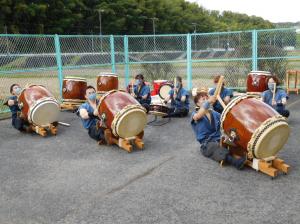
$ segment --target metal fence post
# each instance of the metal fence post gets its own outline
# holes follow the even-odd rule
[[[192,86],[192,65],[191,48],[191,34],[187,34],[186,39],[187,37],[187,43],[186,41],[187,47],[187,89],[190,90],[191,90]]]
[[[124,49],[125,65],[125,89],[129,83],[129,59],[128,44],[128,37],[126,34],[124,37]]]
[[[112,73],[115,73],[116,72],[115,63],[115,54],[114,43],[114,39],[113,35],[110,35],[110,45],[111,55],[111,59]]]
[[[252,69],[253,71],[257,71],[257,47],[258,49],[257,40],[257,32],[258,31],[254,30],[252,32]]]
[[[62,92],[63,78],[62,65],[61,52],[59,36],[56,34],[54,38],[55,42],[56,59],[57,63],[58,75],[59,80],[60,94],[62,100]]]

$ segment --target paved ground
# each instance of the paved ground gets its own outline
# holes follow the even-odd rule
[[[145,133],[145,150],[128,153],[114,146],[98,146],[87,134],[74,114],[67,112],[62,113],[61,121],[71,123],[71,127],[60,127],[58,135],[43,138],[34,134],[21,134],[10,127],[10,120],[0,121],[1,130],[0,155],[0,224],[12,223],[29,224],[46,223],[122,223],[206,223],[300,223],[300,156],[299,149],[300,137],[299,133],[300,121],[300,98],[293,95],[290,101],[291,117],[289,121],[292,131],[289,140],[279,155],[293,168],[288,176],[282,175],[273,180],[269,177],[248,168],[240,171],[228,166],[221,168],[215,162],[205,158],[198,153],[199,146],[190,127],[188,118],[174,119],[170,123],[160,127],[147,126]]]

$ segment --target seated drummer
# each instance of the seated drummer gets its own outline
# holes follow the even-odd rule
[[[135,78],[135,82],[134,91],[131,95],[146,109],[147,113],[148,113],[150,107],[151,99],[150,90],[149,86],[145,84],[144,77],[142,74],[138,74]]]
[[[220,96],[225,104],[226,105],[228,104],[233,96],[233,93],[231,89],[227,88],[224,87],[225,84],[223,82],[222,90],[221,88]],[[220,77],[220,75],[216,75],[213,80],[215,87],[210,90],[209,93],[210,96],[213,96],[215,92],[217,84],[218,84]],[[223,112],[223,108],[219,101],[218,101],[213,104],[213,109],[218,112],[221,113]]]
[[[163,116],[166,117],[184,117],[188,115],[189,111],[189,92],[185,89],[183,88],[182,79],[180,76],[177,76],[176,79],[176,86],[172,89],[169,92],[169,94],[164,101],[165,105],[171,98],[171,107],[167,116]]]
[[[99,123],[98,116],[99,115],[97,107],[99,102],[98,101],[96,97],[96,91],[94,87],[92,86],[87,86],[85,93],[85,97],[87,101],[80,106],[78,110],[82,121],[83,127],[87,129],[88,131],[89,136],[94,139],[100,143],[106,142],[105,137],[104,131],[103,129],[99,127]]]
[[[12,114],[12,126],[18,130],[21,131],[26,131],[28,127],[26,124],[26,123],[20,116],[21,110],[18,105],[18,97],[20,94],[22,90],[19,84],[14,84],[10,86],[10,93],[13,95],[8,98],[8,101],[4,104],[8,106]]]
[[[289,110],[286,110],[285,107],[288,97],[287,93],[282,89],[278,88],[278,87],[280,83],[277,77],[273,77],[275,78],[270,78],[268,81],[268,87],[269,89],[263,92],[261,96],[263,101],[272,107],[281,115],[287,118],[288,118],[290,114]],[[273,96],[275,84],[276,83],[275,97],[273,101]]]
[[[206,92],[200,92],[195,96],[194,101],[196,105],[199,109],[195,110],[192,114],[191,119],[191,125],[198,141],[199,141],[200,145],[200,151],[204,156],[212,159],[219,162],[224,161],[232,165],[238,169],[242,169],[245,163],[246,158],[235,158],[229,154],[228,149],[221,147],[220,144],[221,135],[220,130],[220,114],[209,107],[216,102],[216,96],[208,96]]]

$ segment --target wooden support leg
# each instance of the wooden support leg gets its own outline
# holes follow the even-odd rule
[[[37,126],[32,125],[32,129],[38,134],[44,137],[47,135],[47,132],[44,128]]]
[[[111,145],[115,144],[118,145],[119,141],[118,142],[118,138],[114,137],[110,129],[105,129],[104,132],[105,142],[106,140],[107,145]]]
[[[275,168],[273,168],[271,163],[261,160],[259,162],[259,170],[264,173],[272,177],[276,177],[278,174],[278,170]]]
[[[56,135],[57,133],[57,126],[56,126],[52,124],[50,124],[49,128],[52,135]]]
[[[137,137],[134,141],[135,145],[140,149],[143,149],[144,145],[144,141],[143,143],[142,139],[138,138]]]
[[[277,158],[273,160],[272,163],[273,167],[274,167],[279,170],[286,174],[289,172],[290,166],[284,163],[285,162],[281,159]]]
[[[122,148],[128,152],[131,152],[132,150],[132,146],[128,140],[121,138],[119,138],[118,146],[121,148]]]
[[[134,142],[137,147],[137,148],[142,149],[143,149],[144,145],[143,139],[142,141],[144,135],[144,131],[141,132],[141,133],[137,135],[134,141]]]

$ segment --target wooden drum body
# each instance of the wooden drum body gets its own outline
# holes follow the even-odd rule
[[[113,135],[123,138],[127,138],[136,136],[141,133],[144,129],[147,123],[147,118],[145,110],[138,102],[138,101],[129,94],[123,91],[113,90],[108,92],[101,97],[98,109],[99,113],[105,124],[107,128],[111,128]]]
[[[223,132],[234,139],[234,143],[243,151],[248,154],[248,158],[254,158],[261,159],[276,155],[284,145],[288,139],[290,130],[285,118],[280,115],[271,107],[250,95],[242,95],[232,100],[225,108],[221,116],[221,128]]]
[[[169,110],[170,109],[166,106],[159,104],[151,104],[150,106],[149,113],[154,114],[152,115],[164,116],[168,114]]]
[[[85,93],[87,85],[87,82],[85,78],[70,77],[66,77],[63,81],[62,97],[64,102],[84,102],[85,100]]]
[[[97,93],[103,94],[109,91],[114,90],[118,90],[118,76],[113,73],[107,73],[103,74],[99,74],[97,77]]]
[[[252,93],[256,94],[266,91],[264,90],[268,90],[268,80],[272,77],[273,77],[270,72],[262,71],[252,71],[248,74],[247,79],[247,93]]]
[[[31,85],[23,89],[18,99],[19,105],[23,114],[23,118],[32,124],[42,127],[47,127],[54,122],[58,121],[60,111],[59,104],[53,96],[44,86],[38,85]]]

